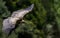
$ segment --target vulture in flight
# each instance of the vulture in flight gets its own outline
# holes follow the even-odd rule
[[[34,4],[32,4],[32,5],[24,9],[20,10],[14,11],[11,16],[3,20],[3,22],[2,31],[7,34],[9,34],[12,29],[14,29],[17,21],[23,19],[24,16],[31,11],[32,11],[32,10],[34,6]]]

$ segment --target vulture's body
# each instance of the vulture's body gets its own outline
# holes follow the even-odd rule
[[[12,13],[11,17],[7,17],[9,18],[3,20],[3,25],[2,29],[4,33],[5,31],[5,33],[9,34],[10,31],[14,28],[15,28],[15,25],[17,21],[22,19],[25,15],[31,11],[32,11],[32,10],[34,6],[34,4],[32,4],[32,5],[25,9],[19,10],[16,11]]]

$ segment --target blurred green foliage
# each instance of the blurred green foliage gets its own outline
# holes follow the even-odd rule
[[[60,33],[60,5],[59,0],[55,0],[54,2],[54,6],[56,7],[54,7],[57,13],[56,14],[56,20],[58,25],[58,29]]]
[[[1,27],[2,29],[2,24],[3,20],[11,15],[13,11],[20,10],[18,9],[23,9],[27,7],[33,3],[34,5],[34,9],[22,19],[26,20],[25,21],[25,23],[17,23],[17,27],[18,26],[11,34],[8,38],[59,38],[60,36],[59,37],[60,33],[60,9],[59,4],[60,6],[60,1],[58,0],[0,0],[0,38],[5,38],[6,37],[6,33],[5,36],[2,32]]]

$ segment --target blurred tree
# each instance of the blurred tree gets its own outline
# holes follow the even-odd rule
[[[34,8],[33,11],[25,16],[24,20],[25,20],[25,23],[19,23],[17,22],[17,24],[16,24],[17,28],[11,34],[8,38],[59,38],[59,36],[57,35],[59,31],[57,30],[60,29],[59,27],[59,20],[58,19],[59,19],[59,10],[60,10],[59,5],[60,4],[58,0],[0,0],[0,16],[1,18],[0,18],[1,20],[0,20],[1,21],[0,24],[2,28],[2,21],[3,19],[2,18],[6,18],[9,17],[12,14],[13,11],[16,11],[16,10],[22,9],[22,8],[25,8],[32,4],[32,3],[34,3]],[[1,34],[0,37],[2,38],[3,35],[1,34],[1,31],[0,31],[0,34]],[[56,12],[58,13],[58,16],[56,16]],[[4,1],[6,1],[4,2]],[[55,4],[55,3],[57,3]],[[5,5],[7,5],[5,6]],[[59,9],[57,10],[57,9]],[[8,10],[10,10],[8,11]],[[12,12],[10,13],[10,12]],[[8,9],[7,8],[8,8]],[[58,26],[57,25],[58,25]],[[2,35],[2,36],[1,35]],[[14,37],[13,37],[14,36]],[[4,38],[4,37],[3,38]]]
[[[56,15],[55,14],[56,18],[57,25],[58,29],[57,27],[58,31],[58,35],[57,33],[58,38],[60,37],[60,0],[54,0],[54,7]]]

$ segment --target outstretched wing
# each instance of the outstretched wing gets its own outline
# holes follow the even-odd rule
[[[14,14],[11,15],[11,19],[10,20],[14,23],[16,23],[16,21],[22,19],[25,15],[31,11],[32,11],[32,10],[34,6],[34,4],[33,4],[27,8],[20,10],[18,10],[12,13]]]
[[[32,11],[32,10],[34,6],[34,4],[32,4],[32,5],[25,9],[19,10],[18,10],[14,12],[13,13],[11,16],[11,17],[18,18],[23,18],[24,16],[25,15],[31,11]]]
[[[11,29],[15,28],[16,21],[23,18],[24,16],[25,15],[31,11],[32,11],[32,10],[34,6],[34,4],[32,4],[32,5],[25,9],[16,11],[12,13],[14,14],[11,15],[11,17],[9,17],[3,21],[3,27],[2,28],[3,32],[7,33],[8,35],[9,33],[11,30]]]

